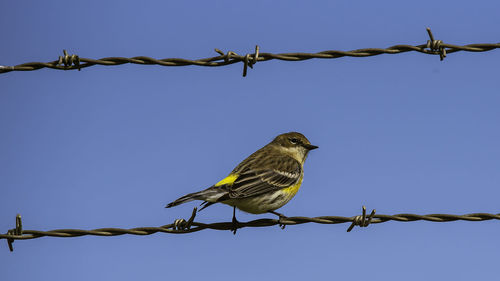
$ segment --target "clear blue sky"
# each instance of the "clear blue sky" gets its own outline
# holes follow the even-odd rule
[[[208,187],[229,173],[235,165],[281,132],[300,131],[321,148],[312,152],[305,165],[305,181],[297,196],[280,211],[289,216],[358,215],[363,204],[381,214],[500,212],[500,87],[499,72],[500,50],[482,53],[454,53],[440,63],[439,57],[412,53],[361,58],[291,62],[274,61],[259,63],[243,78],[241,64],[215,68],[124,65],[112,67],[99,66],[68,72],[49,70],[0,74],[0,233],[13,227],[16,213],[22,214],[25,229],[80,228],[158,226],[189,216],[196,202],[165,210],[165,204],[186,193]],[[213,48],[251,54],[258,43],[262,52],[311,52],[425,43],[428,38],[425,28],[431,27],[436,38],[452,44],[489,43],[500,42],[499,1],[436,1],[430,2],[386,1],[332,1],[328,2],[254,1],[249,2],[115,1],[1,1],[0,6],[0,65],[56,60],[64,48],[82,57],[133,56],[200,58],[216,55]],[[333,225],[308,224],[299,226],[241,229],[235,237],[228,231],[207,230],[187,235],[159,234],[148,236],[45,238],[15,242],[12,254],[3,239],[0,244],[0,280],[176,280],[303,280],[307,278],[353,280],[491,279],[498,274],[500,221],[439,223],[423,222],[389,222],[346,233],[347,224]],[[230,221],[232,208],[223,205],[210,207],[196,217],[201,222]],[[237,213],[241,221],[274,216]]]

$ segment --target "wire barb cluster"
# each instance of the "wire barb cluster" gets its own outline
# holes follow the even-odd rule
[[[237,226],[232,222],[203,223],[194,221],[197,211],[196,207],[193,211],[191,216],[187,221],[183,219],[178,219],[173,223],[157,227],[140,227],[128,229],[114,228],[103,228],[91,230],[69,229],[60,229],[47,231],[29,230],[23,230],[20,215],[16,215],[16,228],[8,231],[7,234],[0,234],[0,239],[6,239],[8,243],[10,251],[13,251],[12,243],[16,240],[24,240],[37,238],[46,236],[55,237],[76,237],[88,235],[101,236],[117,236],[126,234],[137,235],[150,235],[158,232],[174,234],[182,234],[191,233],[207,229],[220,230],[227,230],[234,231],[236,226],[237,229],[247,227],[265,227],[279,225],[297,225],[307,223],[330,224],[351,223],[347,231],[351,231],[354,226],[366,227],[370,224],[379,223],[390,221],[411,222],[421,220],[435,222],[448,222],[460,220],[465,221],[475,221],[500,220],[500,214],[479,213],[475,213],[463,215],[443,214],[430,214],[426,215],[408,214],[384,215],[376,214],[374,209],[367,218],[366,213],[366,209],[363,205],[363,211],[361,215],[351,217],[333,216],[307,217],[289,217],[280,220],[276,219],[258,219],[246,222],[238,222]]]
[[[368,218],[366,218],[366,208],[364,205],[362,208],[362,215],[360,216],[355,216],[350,226],[347,230],[347,232],[350,232],[356,225],[362,227],[367,227],[371,222],[375,214],[375,210],[374,208]]]
[[[8,230],[7,235],[14,236],[22,236],[23,232],[22,227],[21,215],[17,213],[16,218],[16,228],[14,229]],[[8,243],[9,249],[12,253],[13,249],[13,246],[14,238],[10,237],[8,237],[6,238]]]
[[[500,43],[471,44],[462,46],[447,44],[440,40],[435,40],[431,30],[427,27],[427,32],[430,38],[426,44],[418,45],[414,46],[410,45],[396,45],[384,49],[380,48],[369,48],[346,51],[331,50],[314,53],[281,53],[277,54],[269,53],[260,53],[259,46],[256,45],[254,54],[239,55],[235,52],[229,51],[225,53],[218,49],[214,49],[219,55],[215,57],[204,58],[195,60],[176,58],[155,59],[150,57],[140,56],[130,58],[120,57],[111,57],[96,59],[82,58],[76,55],[70,55],[64,50],[64,56],[60,56],[58,60],[50,62],[33,62],[21,64],[14,66],[0,66],[0,74],[15,71],[28,71],[37,70],[43,68],[48,68],[60,70],[67,70],[80,69],[96,65],[121,65],[126,63],[148,65],[175,66],[186,66],[191,65],[211,67],[224,66],[241,62],[243,63],[243,78],[247,75],[248,67],[252,68],[258,62],[273,60],[294,61],[300,61],[312,59],[333,59],[343,57],[367,57],[385,54],[398,54],[413,51],[425,54],[434,55],[439,55],[441,61],[449,54],[460,51],[475,52],[483,52],[495,49],[500,48]]]
[[[429,29],[431,28],[426,28],[427,31],[430,38],[431,39],[427,41],[426,47],[432,51],[436,52],[434,53],[440,55],[440,60],[442,61],[446,56],[446,50],[443,46],[443,42],[440,40],[435,40],[431,30]]]
[[[57,65],[59,66],[63,64],[65,68],[69,68],[74,65],[78,70],[79,71],[81,70],[80,65],[80,60],[79,56],[75,55],[68,55],[67,51],[65,50],[63,50],[63,52],[64,56],[59,56],[59,59]]]

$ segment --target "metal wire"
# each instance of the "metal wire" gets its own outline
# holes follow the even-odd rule
[[[16,221],[16,228],[8,231],[7,234],[0,234],[0,239],[7,239],[11,251],[13,250],[12,243],[16,240],[24,240],[37,238],[46,236],[53,237],[76,237],[88,235],[99,236],[115,236],[127,234],[136,235],[149,235],[160,232],[174,234],[183,234],[196,232],[207,229],[220,230],[227,230],[234,231],[241,228],[248,227],[265,227],[279,225],[297,225],[307,223],[329,224],[352,223],[347,232],[351,231],[354,226],[367,227],[370,223],[375,224],[389,221],[410,222],[421,220],[435,222],[448,222],[460,220],[465,221],[475,221],[500,220],[500,214],[476,213],[462,215],[444,214],[436,214],[420,215],[414,214],[376,215],[374,209],[368,217],[366,215],[366,209],[363,205],[363,211],[362,215],[350,217],[334,216],[306,217],[291,217],[279,219],[259,219],[246,222],[239,222],[235,223],[231,222],[203,223],[194,221],[197,211],[195,207],[191,216],[187,221],[183,219],[178,219],[173,223],[157,227],[138,227],[129,229],[113,228],[102,228],[90,230],[72,229],[60,229],[47,231],[29,230],[22,229],[21,216],[17,214]]]
[[[130,58],[120,57],[109,57],[98,59],[82,58],[76,55],[68,55],[67,51],[63,50],[65,56],[60,56],[58,60],[44,63],[42,62],[33,62],[21,64],[13,66],[0,66],[0,74],[15,71],[30,71],[44,68],[48,68],[60,70],[69,70],[85,68],[96,65],[103,65],[107,66],[127,64],[125,63],[148,65],[175,66],[186,66],[191,65],[211,67],[224,66],[236,63],[243,62],[243,78],[247,73],[247,67],[253,68],[256,63],[270,60],[297,61],[309,60],[314,58],[321,59],[333,59],[343,57],[367,57],[385,54],[398,54],[413,51],[425,54],[435,55],[439,55],[442,61],[448,54],[460,51],[473,52],[481,52],[490,51],[494,49],[500,48],[500,43],[471,44],[462,46],[443,43],[441,40],[435,40],[430,29],[426,28],[430,39],[424,44],[414,46],[410,45],[396,45],[386,48],[367,48],[348,51],[329,50],[316,53],[282,53],[276,54],[259,52],[259,46],[256,46],[254,54],[239,55],[231,51],[225,53],[218,49],[214,49],[220,55],[218,56],[194,60],[179,58],[174,58],[156,59],[144,56],[139,56]]]

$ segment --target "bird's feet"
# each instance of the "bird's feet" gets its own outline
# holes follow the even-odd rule
[[[281,229],[285,229],[286,225],[282,223],[283,220],[288,218],[288,217],[280,213],[274,211],[270,211],[268,212],[276,215],[279,217],[278,222],[279,222],[279,226]]]
[[[231,230],[235,236],[235,233],[236,235],[237,230],[239,227],[239,221],[235,218],[237,217],[233,217],[232,221],[233,227],[232,226]]]
[[[282,220],[289,218],[283,215],[281,215],[280,214],[278,222],[279,220],[280,224],[279,222],[279,226],[281,229],[285,229],[286,225],[282,223],[281,224]]]
[[[239,227],[239,222],[236,218],[235,213],[235,209],[237,208],[233,207],[233,214],[232,223],[233,225],[231,230],[233,233],[233,235],[236,235],[237,230]]]

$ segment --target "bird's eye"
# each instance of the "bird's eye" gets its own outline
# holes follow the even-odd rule
[[[296,138],[291,138],[289,139],[292,144],[298,144],[299,142],[300,141]]]

